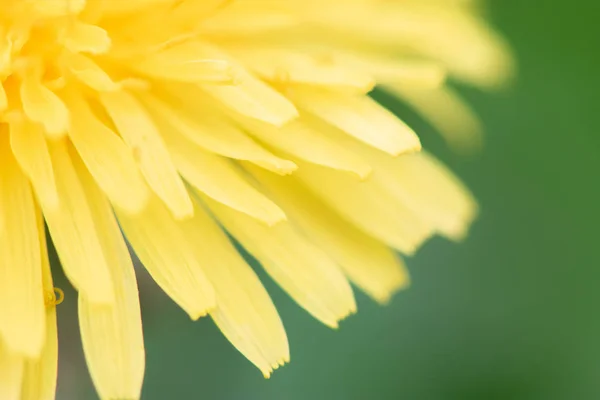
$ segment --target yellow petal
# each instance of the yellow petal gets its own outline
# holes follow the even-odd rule
[[[343,219],[298,182],[285,178],[281,178],[247,165],[247,167],[258,180],[263,188],[282,206],[294,224],[300,228],[306,237],[316,244],[335,260],[342,268],[352,282],[376,300],[383,303],[388,301],[390,297],[395,291],[408,285],[409,281],[408,272],[401,259],[395,255],[392,250],[379,241],[367,235],[348,222]]]
[[[299,168],[295,175],[326,203],[346,219],[370,235],[399,250],[408,255],[412,255],[424,241],[432,235],[433,229],[429,224],[400,202],[383,187],[371,178],[364,181],[359,181],[352,177],[333,170],[306,163],[299,163]]]
[[[210,18],[205,19],[201,23],[201,30],[204,34],[213,35],[221,35],[228,36],[233,34],[242,36],[296,25],[299,21],[298,14],[292,14],[287,9],[287,4],[292,2],[271,1],[245,2],[232,1],[230,5]]]
[[[453,149],[462,152],[467,152],[479,149],[482,145],[482,126],[479,119],[467,104],[452,89],[445,87],[429,90],[424,90],[417,88],[412,88],[401,85],[386,85],[385,89],[396,95],[411,106],[439,131]]]
[[[297,117],[298,113],[293,103],[265,83],[248,72],[234,60],[216,48],[204,44],[206,53],[213,58],[227,60],[233,67],[234,85],[210,85],[204,84],[200,85],[203,91],[216,99],[229,109],[242,115],[279,126]]]
[[[43,212],[54,244],[66,275],[79,292],[95,303],[111,304],[114,298],[112,285],[109,273],[109,267],[99,242],[100,233],[94,221],[90,207],[88,197],[74,169],[72,158],[77,156],[73,149],[68,150],[66,141],[50,143],[50,153],[55,174],[58,193],[60,200],[59,207],[51,207],[47,205],[40,199]]]
[[[193,209],[192,203],[180,177],[172,163],[171,158],[157,128],[144,108],[134,97],[123,91],[100,94],[100,100],[113,120],[121,136],[130,148],[134,150],[141,171],[149,185],[173,213],[176,218],[182,218],[191,216]]]
[[[279,285],[300,305],[315,317],[328,326],[337,327],[339,321],[355,311],[356,307],[352,291],[348,282],[336,265],[324,252],[307,240],[287,222],[282,222],[272,227],[268,227],[251,218],[204,197],[207,203],[222,225],[256,258]]]
[[[154,7],[173,2],[173,0],[129,0],[124,2],[118,1],[108,1],[110,2],[103,1],[90,3],[93,4],[98,3],[102,4],[102,11],[107,16],[121,16],[130,13],[137,13],[151,7]]]
[[[171,136],[183,136],[188,140],[214,153],[235,159],[247,160],[268,169],[281,174],[288,174],[296,168],[295,164],[290,161],[282,159],[270,153],[256,143],[242,131],[224,119],[216,117],[205,112],[200,114],[193,114],[186,109],[176,109],[164,102],[148,95],[141,99],[148,106],[161,133],[164,137]]]
[[[110,48],[111,40],[107,32],[99,26],[85,23],[76,20],[70,22],[62,38],[61,38],[64,45],[67,49],[75,53],[84,52],[95,54],[105,53]]]
[[[0,84],[0,111],[4,111],[7,109],[8,105],[8,100],[7,96],[6,91],[3,84],[1,82]]]
[[[305,161],[343,171],[351,172],[364,179],[371,171],[371,167],[359,157],[321,134],[318,130],[313,129],[302,121],[303,119],[293,121],[279,128],[247,119],[240,121],[246,129],[264,143],[277,149],[297,157]]]
[[[140,213],[136,215],[128,215],[117,210],[118,219],[128,241],[143,264],[161,288],[195,320],[199,318],[215,307],[215,293],[200,264],[197,245],[189,239],[182,228],[182,221],[176,221],[158,198],[153,194],[147,207]]]
[[[54,400],[57,380],[58,356],[58,347],[56,317],[56,308],[50,305],[46,307],[46,332],[43,350],[39,358],[35,359],[26,359],[24,364],[23,383],[22,387],[21,400]],[[38,230],[42,262],[42,276],[44,293],[48,294],[53,293],[54,289],[47,252],[46,241],[43,219],[39,207],[36,207],[37,221]]]
[[[424,89],[438,88],[446,81],[446,72],[443,66],[438,63],[427,61],[419,61],[403,59],[379,57],[374,57],[369,54],[359,54],[347,54],[343,55],[344,61],[352,64],[371,72],[379,84],[384,83],[392,83],[401,86],[405,86]]]
[[[33,195],[30,184],[13,157],[7,136],[3,135],[0,144],[0,158],[2,162],[0,173],[0,212],[3,216],[3,228],[0,235],[0,280],[3,284],[0,290],[0,332],[9,350],[36,359],[40,354],[44,343],[45,333],[45,314],[42,282],[41,259]]]
[[[71,127],[69,133],[72,142],[95,180],[114,205],[128,212],[135,213],[140,211],[147,202],[149,194],[148,188],[142,177],[131,151],[122,140],[110,129],[94,116],[91,110],[83,98],[75,95],[67,99],[71,112]]]
[[[23,373],[23,357],[8,350],[5,344],[0,341],[0,398],[4,400],[21,400],[21,388]]]
[[[99,242],[108,265],[115,296],[115,300],[110,306],[95,304],[87,300],[84,294],[79,296],[79,321],[83,347],[90,374],[101,398],[106,399],[139,399],[144,375],[145,357],[140,310],[137,285],[132,262],[111,207],[83,165],[78,163],[76,169],[87,194],[88,202],[94,222],[99,232]]]
[[[408,209],[416,216],[427,224],[436,232],[440,233],[453,240],[460,240],[465,236],[470,225],[477,213],[477,204],[471,193],[449,170],[433,157],[426,152],[413,153],[394,157],[366,146],[335,130],[330,129],[321,131],[325,135],[351,151],[361,156],[373,166],[373,172],[369,178],[371,182],[387,195],[393,197],[400,207],[404,207]]]
[[[87,85],[91,88],[98,91],[112,91],[119,90],[120,86],[112,80],[112,78],[99,66],[91,58],[79,53],[65,53],[62,58],[63,62],[67,65],[68,70],[78,79],[83,83]],[[72,113],[77,111],[71,109]]]
[[[179,82],[194,83],[225,83],[232,84],[234,77],[232,67],[228,60],[222,57],[216,56],[203,45],[197,42],[190,41],[167,47],[167,48],[153,53],[140,60],[133,60],[132,65],[136,70],[152,77]]]
[[[375,82],[374,78],[365,71],[354,69],[346,63],[342,63],[334,57],[324,58],[309,53],[297,52],[276,48],[271,49],[267,48],[237,47],[233,48],[227,47],[228,52],[262,78],[268,81],[285,86],[298,84],[303,85],[317,86],[346,93],[366,93],[373,89]]]
[[[262,371],[267,378],[271,371],[289,360],[289,348],[283,325],[269,296],[256,275],[237,252],[227,237],[204,209],[196,206],[193,218],[185,221],[182,225],[187,237],[198,246],[198,255],[204,271],[215,289],[217,300],[217,307],[209,313],[219,328],[234,346]]]
[[[419,150],[421,146],[418,138],[413,131],[389,111],[367,96],[349,96],[321,90],[297,89],[289,90],[289,96],[297,102],[300,106],[323,120],[365,143],[393,155]]]
[[[380,159],[373,158],[373,162],[379,166],[377,179],[391,191],[400,200],[433,226],[440,233],[453,240],[460,240],[464,238],[470,225],[477,215],[478,209],[476,200],[466,187],[454,176],[450,170],[426,152],[411,154],[394,159],[385,156]]]
[[[53,169],[48,148],[42,126],[23,119],[19,121],[12,121],[10,124],[10,142],[14,156],[22,169],[29,179],[38,197],[49,207],[57,207],[59,201]]]
[[[190,185],[217,201],[266,223],[272,225],[285,219],[285,215],[278,206],[249,184],[242,176],[234,164],[228,159],[206,152],[198,146],[182,137],[175,135],[166,135],[165,138],[169,151],[178,170]]]
[[[25,0],[25,2],[32,6],[35,13],[43,17],[57,17],[78,14],[86,6],[86,0],[57,0],[49,1]]]
[[[20,93],[23,110],[30,119],[43,125],[50,138],[60,138],[66,135],[69,124],[69,111],[63,101],[53,92],[33,77],[27,75],[22,82],[20,89]]]

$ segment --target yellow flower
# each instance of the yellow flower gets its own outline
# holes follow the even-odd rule
[[[445,83],[446,76],[481,87],[495,87],[511,74],[511,60],[502,41],[483,23],[473,2],[442,0],[3,0],[0,20],[0,395],[2,399],[53,399],[56,379],[57,339],[55,308],[61,293],[54,289],[47,257],[44,220],[68,278],[78,291],[80,330],[89,369],[101,399],[139,398],[145,359],[136,280],[125,238],[159,286],[194,319],[209,314],[223,333],[266,376],[290,359],[284,327],[265,289],[223,232],[228,232],[260,262],[273,279],[301,306],[326,325],[333,327],[356,308],[349,281],[381,303],[409,282],[407,273],[395,250],[410,256],[433,233],[457,240],[464,236],[477,211],[471,194],[441,164],[423,151],[415,132],[367,95],[376,83],[407,101],[444,133],[452,146],[467,146],[476,141],[479,130],[477,119]]]

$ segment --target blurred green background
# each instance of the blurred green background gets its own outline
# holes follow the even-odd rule
[[[600,189],[600,136],[597,131],[600,51],[600,7],[596,0],[548,1],[498,0],[489,2],[492,21],[514,46],[520,67],[518,83],[509,91],[491,95],[468,90],[462,91],[487,125],[486,146],[482,154],[466,159],[450,153],[430,127],[403,106],[388,101],[388,105],[420,133],[424,143],[451,166],[469,184],[482,204],[482,213],[466,243],[457,246],[440,239],[432,240],[409,263],[413,279],[412,288],[397,295],[389,306],[380,307],[358,292],[359,313],[342,323],[340,331],[330,330],[308,316],[265,276],[261,276],[273,296],[285,324],[291,347],[291,363],[267,380],[223,338],[208,318],[194,323],[163,294],[156,295],[154,284],[141,276],[144,324],[147,349],[147,368],[143,400],[170,399],[295,400],[318,399],[505,400],[600,399],[600,289],[600,266],[598,254]],[[62,357],[60,362],[59,399],[96,399],[84,365],[76,322],[75,298],[74,294],[59,310]]]

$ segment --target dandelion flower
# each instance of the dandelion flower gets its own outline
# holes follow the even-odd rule
[[[505,45],[484,23],[472,1],[398,0],[3,0],[0,22],[0,394],[1,399],[53,399],[58,356],[55,309],[63,294],[53,286],[46,250],[46,226],[67,277],[77,290],[81,336],[89,370],[101,399],[139,399],[145,360],[137,286],[127,242],[158,285],[195,320],[208,314],[230,342],[266,375],[289,360],[288,341],[279,315],[256,275],[237,252],[225,232],[232,236],[260,262],[269,275],[305,310],[332,328],[356,309],[350,282],[379,302],[386,302],[394,292],[408,283],[408,275],[396,251],[409,256],[434,233],[461,240],[476,214],[476,204],[468,190],[442,165],[423,150],[414,131],[367,95],[376,84],[405,100],[443,133],[451,145],[462,148],[477,140],[480,125],[467,106],[444,84],[447,77],[485,88],[500,85],[511,73],[511,60]]]

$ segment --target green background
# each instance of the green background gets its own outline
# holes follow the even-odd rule
[[[208,319],[193,323],[146,278],[140,276],[147,355],[147,367],[143,399],[238,399],[251,400],[362,399],[471,400],[498,399],[583,400],[600,398],[600,316],[598,312],[600,266],[598,254],[600,144],[597,130],[600,50],[600,7],[595,0],[561,1],[498,0],[490,4],[491,20],[514,46],[519,62],[519,78],[514,87],[500,94],[485,94],[470,90],[462,91],[488,127],[484,153],[467,159],[451,153],[429,126],[400,104],[386,100],[387,104],[420,133],[424,143],[446,162],[469,184],[482,204],[482,213],[466,243],[458,246],[436,238],[409,261],[413,286],[395,297],[390,306],[380,307],[358,292],[359,313],[343,323],[338,331],[330,330],[311,318],[265,277],[261,276],[274,298],[288,332],[292,362],[267,380],[231,346]],[[75,316],[75,295],[69,291],[67,301],[59,307],[61,348],[59,399],[95,399],[83,360]]]

